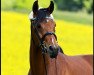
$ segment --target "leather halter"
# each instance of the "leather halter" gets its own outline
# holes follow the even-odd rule
[[[49,32],[45,33],[43,37],[41,39],[38,33],[38,30],[36,26],[37,26],[38,22],[34,24],[33,25],[33,26],[35,33],[38,38],[40,42],[39,46],[37,47],[40,47],[42,49],[42,53],[47,53],[47,51],[46,47],[45,47],[43,42],[44,42],[45,37],[49,35],[54,35],[57,41],[57,37],[54,32]],[[36,18],[34,18],[30,20],[35,21],[36,21]],[[53,19],[50,17],[45,17],[48,19]],[[33,38],[33,40],[34,40],[34,39]]]

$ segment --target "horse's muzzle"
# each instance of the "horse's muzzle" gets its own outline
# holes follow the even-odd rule
[[[47,51],[50,56],[50,58],[56,58],[58,54],[58,53],[60,50],[60,48],[58,47],[49,46],[49,50]]]

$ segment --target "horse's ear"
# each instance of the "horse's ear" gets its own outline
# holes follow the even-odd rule
[[[47,9],[50,14],[52,13],[54,9],[54,5],[53,1],[50,1],[50,5]]]
[[[39,6],[38,5],[38,1],[35,1],[33,5],[33,8],[32,9],[34,14],[36,14],[38,10]]]

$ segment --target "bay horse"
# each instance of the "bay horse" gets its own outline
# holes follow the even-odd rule
[[[69,56],[65,54],[64,54],[62,50],[58,44],[57,40],[57,36],[55,34],[55,30],[56,24],[52,16],[52,13],[54,9],[54,5],[53,1],[50,1],[50,4],[48,8],[43,8],[39,9],[38,2],[39,1],[35,1],[33,5],[33,11],[30,15],[31,29],[31,35],[30,52],[30,69],[28,75],[93,75],[93,55],[81,55],[73,56]]]

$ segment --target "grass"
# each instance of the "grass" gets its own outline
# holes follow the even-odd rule
[[[54,11],[54,13],[53,14],[56,19],[58,19],[72,22],[79,23],[85,25],[93,25],[93,14],[88,14],[84,12],[79,11],[81,12],[75,12],[61,11]]]
[[[2,49],[1,54],[1,75],[26,75],[28,74],[29,66],[29,56],[30,40],[30,22],[27,14],[18,13],[14,12],[9,12],[2,11],[1,14],[1,51]],[[57,25],[56,28],[56,34],[58,38],[58,42],[59,44],[63,49],[65,54],[70,55],[74,55],[89,54],[93,54],[93,27],[89,24],[86,25],[77,23],[71,22],[60,20],[55,20]]]

